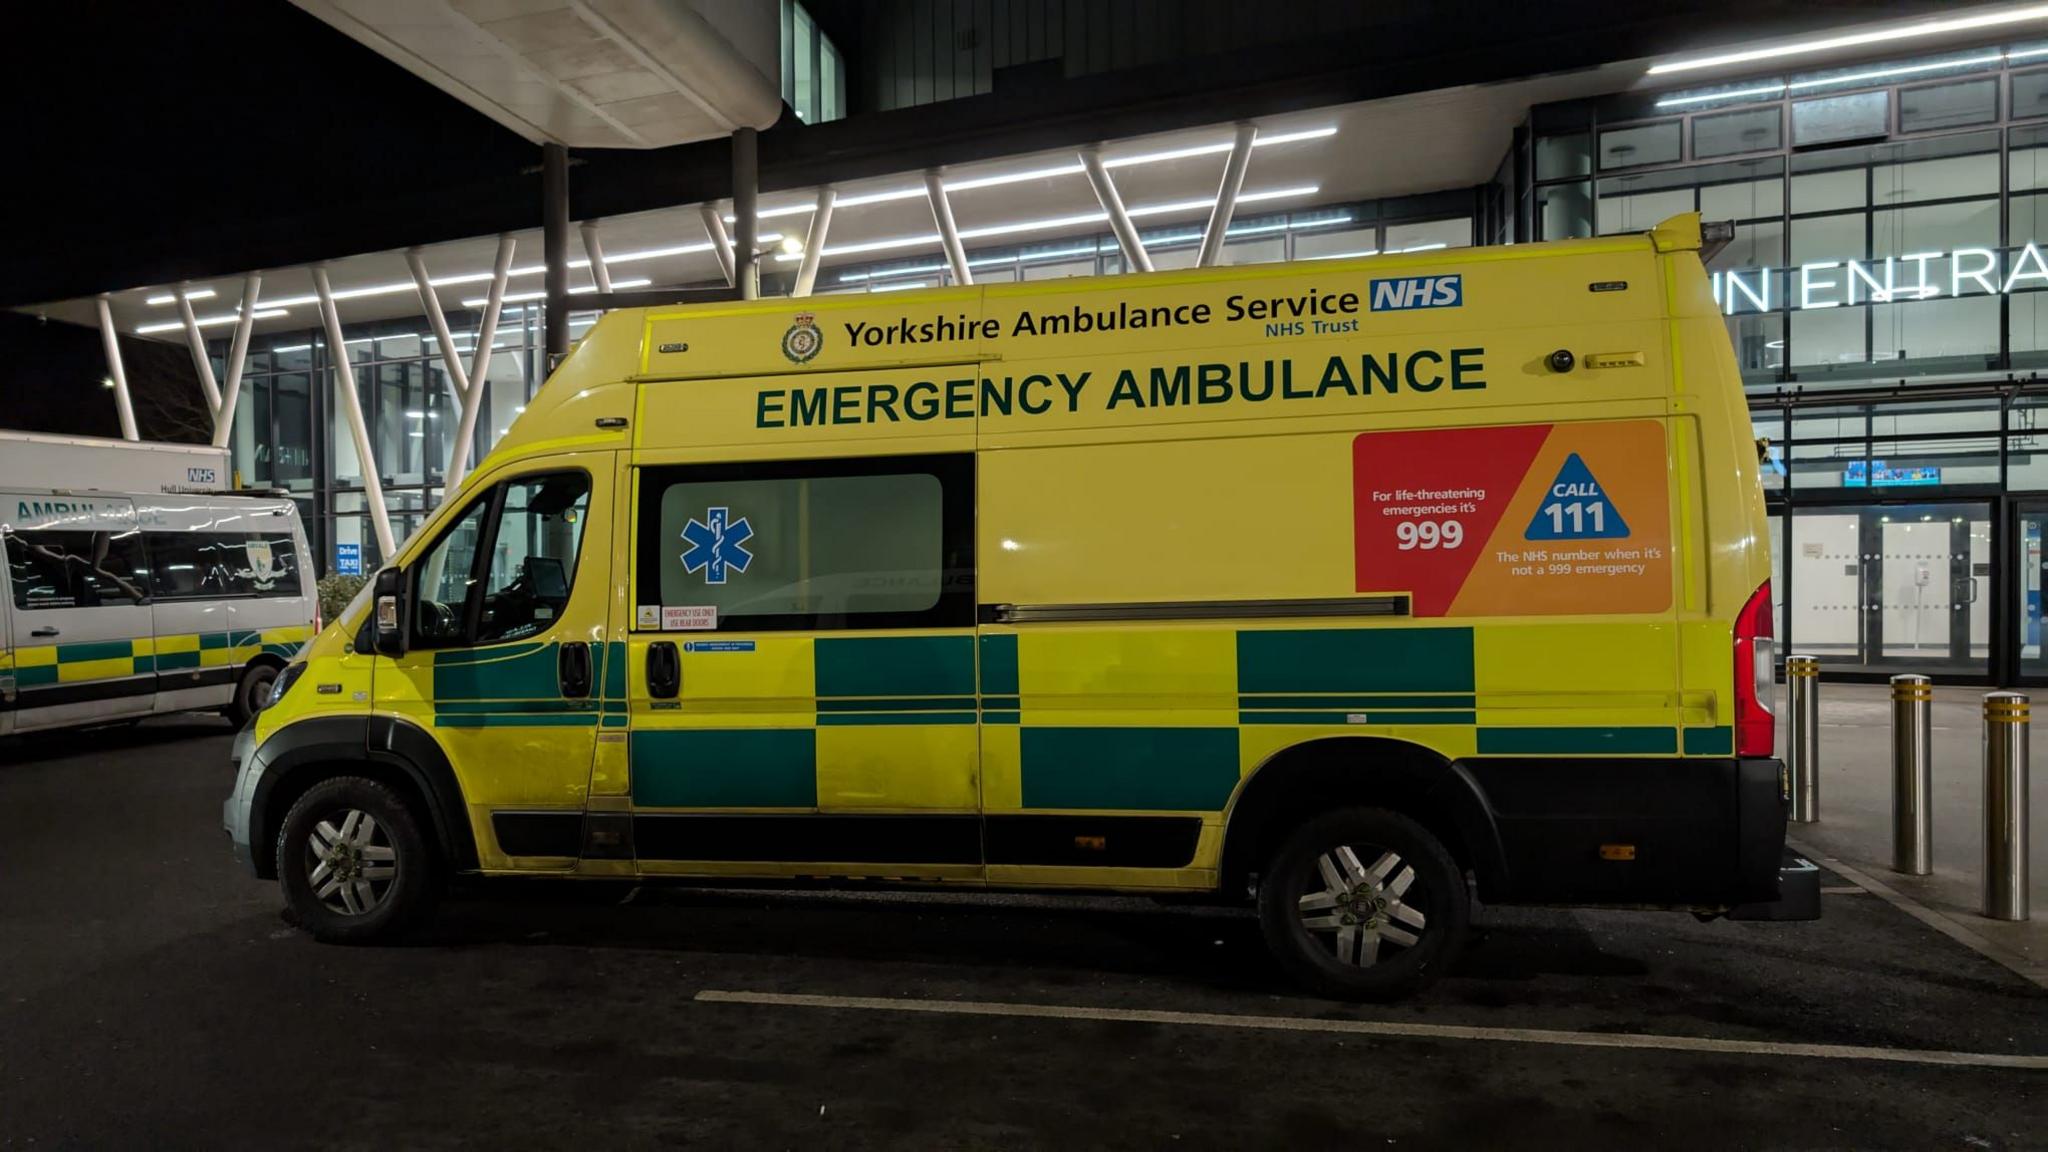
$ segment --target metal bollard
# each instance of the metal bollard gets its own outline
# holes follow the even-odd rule
[[[1787,657],[1786,664],[1790,700],[1787,765],[1792,787],[1791,820],[1810,824],[1819,820],[1818,741],[1818,685],[1819,663],[1816,657],[1795,655]]]
[[[2030,701],[2027,695],[2015,692],[1994,692],[1984,696],[1984,916],[1998,920],[2018,921],[2029,919],[2029,881],[2028,838]]]
[[[1928,875],[1931,871],[1931,681],[1924,675],[1907,674],[1891,676],[1894,870],[1911,875]]]

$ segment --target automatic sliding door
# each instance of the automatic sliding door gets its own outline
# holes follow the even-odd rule
[[[1992,559],[1988,502],[1802,509],[1794,513],[1790,561],[1791,589],[1788,636],[1792,650],[1817,656],[1836,670],[1881,672],[1924,671],[1985,675],[1989,668],[1989,590]]]

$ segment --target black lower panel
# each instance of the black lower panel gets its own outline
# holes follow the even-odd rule
[[[1459,762],[1481,791],[1491,811],[1505,855],[1509,897],[1515,901],[1674,904],[1718,904],[1775,899],[1777,864],[1784,837],[1784,815],[1776,761],[1686,758],[1591,759],[1480,757]]]
[[[632,821],[636,855],[643,860],[661,860],[889,864],[977,864],[981,861],[980,819],[971,815],[763,815],[637,814]]]
[[[986,851],[989,864],[1030,865],[1068,865],[1114,867],[1186,867],[1193,860],[1202,824],[1197,817],[1154,817],[1039,815],[990,816],[986,822]]]
[[[583,814],[579,812],[494,812],[491,823],[500,848],[506,855],[521,856],[577,857],[582,853],[582,830]]]
[[[21,688],[12,702],[0,702],[0,709],[23,710],[103,700],[152,695],[159,689],[157,677],[150,675],[136,676]]]

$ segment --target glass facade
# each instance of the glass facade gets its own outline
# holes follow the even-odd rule
[[[2048,344],[2048,47],[2019,45],[1820,72],[1732,79],[1713,90],[1678,90],[1538,107],[1531,112],[1518,239],[1546,239],[1643,230],[1680,211],[1735,223],[1734,240],[1709,259],[1709,272],[1748,391],[1765,462],[1781,650],[1815,654],[1835,673],[1876,676],[1905,671],[2012,683],[2048,675],[2042,636],[2042,533],[2048,530],[2048,451],[2035,436],[2047,397],[2037,379]]]
[[[368,519],[362,464],[346,420],[340,416],[327,344],[315,334],[293,333],[254,338],[249,351],[230,446],[238,485],[286,490],[298,501],[321,575],[333,571],[337,545],[359,545],[364,573],[371,572],[382,559]],[[396,541],[403,542],[437,504],[460,420],[460,406],[450,388],[443,360],[423,320],[399,320],[349,326],[343,337]],[[539,385],[540,309],[515,306],[505,308],[495,337],[474,439],[478,455],[489,451]],[[472,368],[478,315],[458,313],[448,319],[466,371]],[[592,315],[572,316],[572,337],[589,328]],[[217,372],[225,350],[215,347]]]

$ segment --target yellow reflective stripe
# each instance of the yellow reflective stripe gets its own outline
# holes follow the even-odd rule
[[[58,664],[56,646],[39,646],[17,649],[15,653],[15,663],[17,667],[25,667],[48,666]]]
[[[200,638],[198,634],[157,636],[154,641],[154,651],[158,654],[185,652],[195,652],[200,650]]]

